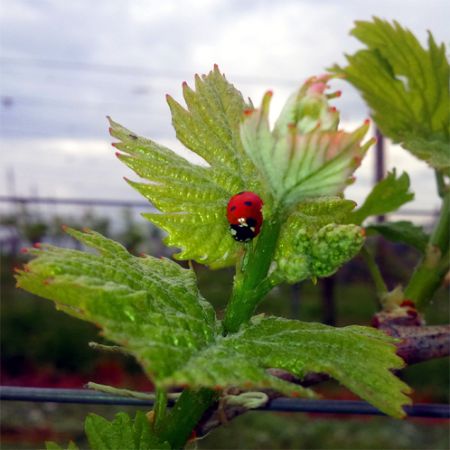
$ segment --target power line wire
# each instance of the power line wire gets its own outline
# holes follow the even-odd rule
[[[24,58],[0,56],[0,62],[18,66],[31,66],[48,70],[69,70],[101,73],[105,73],[109,75],[120,76],[128,75],[138,77],[147,77],[152,76],[170,79],[182,79],[186,77],[192,78],[192,70],[173,70],[150,68],[139,66],[133,66],[103,63],[95,63],[79,61],[60,60],[43,58]],[[261,77],[234,74],[231,78],[249,84],[268,84],[272,83],[286,85],[290,86],[299,84],[301,80],[288,79],[280,77],[267,76]]]
[[[31,203],[54,204],[79,205],[83,206],[84,205],[95,206],[93,205],[115,207],[119,206],[138,207],[152,207],[148,201],[121,200],[115,199],[91,199],[69,198],[45,197],[7,196],[0,195],[0,203]],[[436,211],[421,209],[408,209],[397,213],[397,214],[411,216],[422,216],[433,217],[436,213]]]

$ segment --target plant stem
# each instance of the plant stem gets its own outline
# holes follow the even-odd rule
[[[436,170],[435,169],[435,174],[437,186],[438,193],[441,198],[444,198],[447,188],[445,182],[444,177],[442,173]]]
[[[260,235],[254,247],[250,248],[244,257],[242,265],[236,274],[232,294],[227,307],[223,324],[225,333],[229,333],[236,332],[242,324],[250,319],[262,297],[271,289],[271,283],[264,283],[269,271],[275,250],[281,227],[281,221],[278,214],[274,214],[272,219],[265,221]]]
[[[450,223],[450,192],[446,191],[443,197],[443,202],[439,218],[431,236],[424,256],[417,266],[405,290],[405,297],[415,302],[417,306],[422,306],[427,301],[431,300],[434,293],[440,285],[443,278],[449,269],[450,262],[449,257]]]
[[[194,429],[205,412],[217,398],[217,393],[209,389],[202,388],[198,390],[185,389],[182,394],[161,425],[158,435],[163,441],[168,441],[172,449],[182,449],[191,436]]]
[[[168,397],[167,393],[164,389],[156,388],[156,395],[155,402],[153,410],[155,415],[154,418],[154,426],[155,430],[159,430],[162,425],[166,416]]]
[[[361,255],[366,263],[373,280],[376,287],[377,295],[381,306],[383,297],[387,294],[388,290],[383,278],[380,270],[374,259],[373,255],[369,252],[366,246],[363,246],[361,250]]]
[[[232,295],[226,311],[224,322],[224,329],[226,333],[237,331],[241,324],[249,320],[261,298],[270,290],[272,286],[267,277],[275,250],[282,222],[278,214],[274,214],[272,220],[265,221],[260,234],[254,245],[249,243],[247,251],[237,266],[237,271]],[[174,407],[166,416],[164,423],[160,425],[158,434],[164,441],[168,441],[173,449],[183,448],[204,413],[217,399],[217,393],[209,389],[203,388],[197,391],[188,389],[184,390]]]

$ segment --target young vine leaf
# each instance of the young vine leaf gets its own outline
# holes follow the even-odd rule
[[[153,433],[147,416],[143,412],[137,411],[134,421],[125,413],[118,413],[113,421],[109,421],[95,414],[89,414],[86,419],[85,424],[85,431],[91,448],[97,450],[122,450],[126,449],[141,450],[170,450],[171,448],[168,442],[161,442],[159,438]]]
[[[449,94],[450,68],[444,44],[438,46],[430,32],[428,39],[428,49],[422,47],[417,38],[408,30],[401,27],[396,21],[393,24],[375,17],[372,22],[357,21],[351,33],[367,47],[347,57],[348,66],[344,67],[335,66],[332,70],[342,75],[359,90],[371,109],[375,121],[385,135],[399,143],[417,157],[426,161],[434,168],[450,176],[450,99]]]
[[[230,236],[225,213],[228,200],[236,193],[246,190],[262,193],[262,188],[254,166],[243,150],[239,135],[239,124],[244,110],[248,107],[241,95],[225,78],[216,66],[208,75],[195,77],[195,90],[183,83],[183,95],[188,109],[185,109],[171,97],[166,97],[172,113],[173,123],[178,139],[189,149],[204,159],[209,166],[196,165],[177,155],[173,151],[154,142],[138,136],[111,120],[110,134],[120,141],[114,144],[122,153],[117,156],[139,175],[151,183],[128,182],[154,204],[161,213],[148,213],[143,216],[169,233],[165,242],[170,246],[181,247],[181,252],[175,256],[179,259],[191,259],[215,268],[234,264],[239,246]]]
[[[100,254],[95,254],[45,245],[29,251],[40,256],[26,265],[25,271],[18,273],[18,286],[36,294],[55,301],[58,309],[81,319],[89,321],[102,327],[105,337],[132,350],[150,377],[157,381],[162,379],[187,362],[196,351],[214,342],[215,314],[210,304],[202,298],[197,288],[194,271],[184,269],[170,260],[150,257],[134,257],[119,244],[91,231],[83,233],[68,228],[68,233],[81,242],[98,250]]]
[[[358,254],[364,242],[364,232],[359,226],[344,224],[355,206],[355,202],[337,197],[324,197],[300,203],[294,212],[288,219],[282,230],[275,256],[277,267],[272,277],[278,277],[291,284],[310,278],[326,277],[332,275],[346,262]]]
[[[184,82],[183,91],[187,109],[168,97],[177,136],[185,146],[205,159],[208,166],[195,165],[168,149],[150,140],[140,137],[111,120],[111,134],[120,141],[113,145],[120,150],[117,156],[147,182],[128,182],[155,205],[159,212],[143,214],[148,219],[168,232],[166,244],[181,248],[181,252],[174,256],[178,259],[191,259],[215,268],[235,264],[242,246],[231,237],[226,216],[226,205],[232,196],[243,190],[255,192],[262,198],[264,220],[270,220],[275,206],[284,205],[283,216],[275,219],[282,222],[289,216],[287,224],[278,245],[278,260],[292,266],[295,262],[288,259],[294,255],[287,239],[292,239],[292,229],[297,232],[300,240],[305,234],[304,226],[308,226],[308,239],[313,239],[323,226],[339,222],[339,209],[325,205],[328,200],[333,204],[335,198],[351,180],[350,176],[359,164],[371,141],[360,143],[368,128],[367,122],[351,134],[338,130],[339,112],[328,103],[337,93],[326,93],[330,76],[312,77],[289,99],[272,131],[267,127],[268,99],[260,110],[250,108],[239,93],[216,68],[207,75],[195,78],[195,91]],[[314,201],[318,202],[310,214],[311,218],[316,213],[321,216],[319,228],[314,219],[307,225],[296,211],[310,209]],[[352,256],[353,252],[348,252],[340,260],[340,264]],[[335,264],[322,273],[331,273],[338,268]],[[319,276],[312,268],[304,276]],[[334,212],[327,214],[327,222],[322,221],[326,210]],[[283,278],[283,269],[277,273]]]
[[[269,127],[269,108],[272,92],[265,93],[260,109],[248,110],[241,126],[241,138],[245,150],[269,186],[276,202],[290,206],[297,204],[305,199],[339,194],[352,180],[350,176],[358,166],[373,140],[361,144],[370,124],[366,122],[351,134],[337,129],[339,121],[339,113],[328,105],[328,95],[334,95],[325,93],[330,76],[311,77],[287,102],[273,130]]]
[[[423,229],[423,228],[408,221],[398,221],[394,222],[386,222],[374,224],[371,224],[365,228],[368,235],[374,234],[378,234],[391,241],[407,244],[415,248],[424,254],[430,237]]]
[[[394,340],[380,332],[366,327],[335,328],[317,324],[309,324],[273,318],[257,318],[238,332],[225,337],[211,307],[198,292],[193,271],[184,269],[170,260],[132,256],[120,245],[96,233],[67,230],[73,237],[98,250],[99,254],[57,248],[47,245],[29,251],[37,256],[17,274],[18,286],[55,302],[57,307],[67,313],[101,327],[104,336],[122,346],[137,359],[158,388],[162,389],[177,386],[204,387],[215,389],[238,386],[248,389],[274,389],[286,395],[313,396],[313,391],[272,376],[265,370],[269,368],[285,369],[300,377],[312,370],[327,373],[388,414],[398,417],[403,415],[401,405],[409,401],[402,393],[409,389],[391,373],[389,369],[400,369],[404,363],[395,353]]]
[[[347,219],[349,223],[362,224],[369,216],[383,215],[395,211],[406,203],[414,199],[414,194],[409,191],[410,183],[408,174],[404,171],[398,178],[394,168],[386,177],[375,185],[372,190],[366,198],[363,204],[356,210],[350,213]]]

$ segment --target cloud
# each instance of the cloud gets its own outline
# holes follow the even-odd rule
[[[60,195],[89,195],[126,197],[130,189],[118,181],[125,171],[106,150],[109,140],[105,118],[107,114],[138,133],[173,145],[174,133],[164,96],[167,91],[181,101],[181,82],[186,79],[191,85],[194,72],[207,72],[216,62],[231,81],[257,104],[266,89],[274,89],[273,113],[277,113],[288,96],[308,76],[321,72],[335,62],[343,62],[343,53],[354,51],[360,44],[347,34],[355,19],[368,19],[373,15],[397,20],[412,29],[424,42],[427,28],[432,29],[438,41],[449,41],[450,3],[446,0],[400,0],[284,1],[193,0],[189,2],[145,0],[122,2],[92,1],[63,2],[56,0],[3,0],[0,12],[0,35],[2,62],[1,96],[12,100],[0,106],[2,146],[8,149],[1,166],[15,166],[19,186],[40,185],[43,191]],[[336,102],[347,122],[361,121],[369,113],[356,92],[342,82],[336,82],[337,87],[345,90],[343,97]],[[389,164],[409,169],[422,192],[433,193],[428,169],[396,151],[389,152]],[[369,189],[371,171],[369,165],[360,169],[362,185]]]

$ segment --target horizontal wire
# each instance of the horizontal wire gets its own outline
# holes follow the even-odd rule
[[[135,66],[104,63],[97,63],[78,61],[61,60],[42,58],[24,58],[4,56],[0,56],[0,63],[21,66],[31,66],[49,71],[50,70],[81,71],[106,74],[116,76],[124,76],[147,77],[152,76],[167,79],[178,79],[184,77],[193,71],[190,69],[177,70],[169,69],[162,69],[140,66]],[[245,83],[252,84],[272,83],[293,86],[300,84],[299,80],[289,79],[281,77],[271,76],[267,76],[261,77],[235,74],[232,79]]]
[[[15,203],[25,203],[56,204],[76,205],[85,206],[96,206],[119,207],[127,207],[152,208],[154,209],[148,201],[119,200],[113,199],[92,199],[70,198],[37,197],[3,196],[0,196],[0,202]]]
[[[150,406],[154,405],[154,400],[143,400],[135,398],[117,396],[96,391],[91,391],[84,389],[62,389],[0,386],[0,400],[9,401],[43,402],[60,403],[125,405],[134,406]],[[364,401],[330,400],[314,400],[282,397],[272,400],[266,405],[258,409],[264,411],[302,412],[309,413],[342,414],[367,415],[386,415]],[[450,404],[417,404],[409,406],[403,408],[409,417],[444,418],[450,418]]]
[[[68,198],[44,197],[34,197],[12,196],[4,196],[0,195],[0,202],[13,203],[29,203],[52,204],[82,205],[99,206],[108,206],[115,207],[119,206],[138,207],[149,207],[149,202],[144,201],[140,201],[108,199],[90,199]],[[396,215],[424,216],[431,217],[436,215],[436,211],[415,209],[406,210],[397,212]]]

